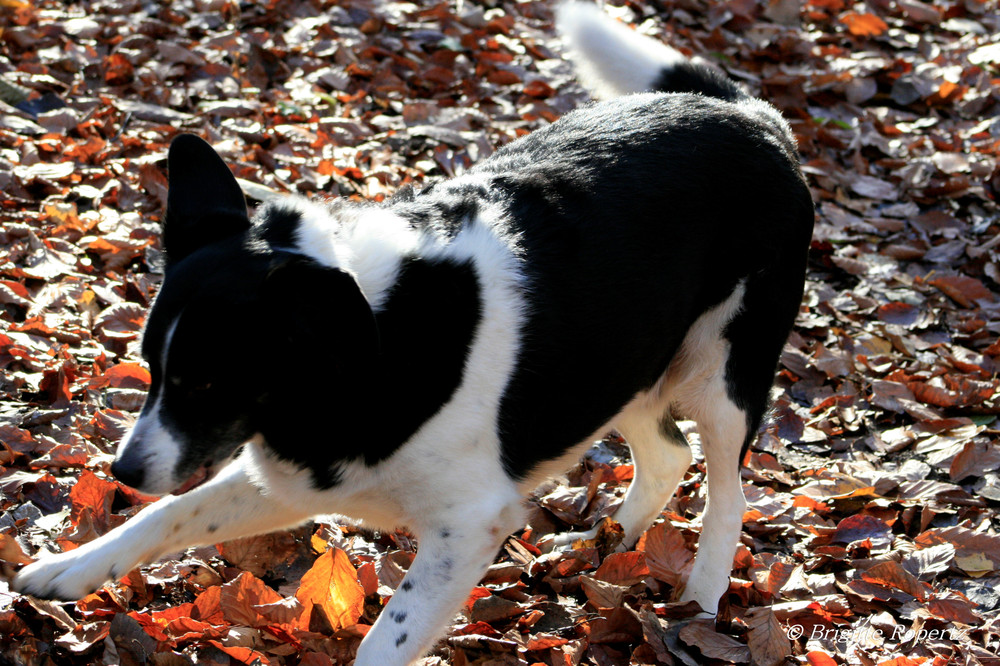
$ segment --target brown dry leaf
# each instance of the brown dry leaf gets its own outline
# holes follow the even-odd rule
[[[294,537],[289,531],[281,532],[232,540],[217,545],[220,555],[234,565],[257,576],[262,576],[284,561],[297,551],[298,545]]]
[[[908,594],[921,601],[926,599],[931,590],[929,586],[919,581],[902,567],[898,562],[890,561],[877,564],[861,573],[862,579],[866,581],[887,587],[895,588]]]
[[[933,528],[919,534],[914,540],[919,549],[942,543],[949,543],[954,546],[956,559],[963,558],[985,557],[994,569],[1000,570],[1000,536],[986,533],[979,533],[961,526],[942,528]]]
[[[872,516],[865,514],[856,514],[845,518],[840,522],[831,538],[831,542],[849,544],[856,541],[869,540],[876,546],[882,546],[890,544],[893,540],[892,529],[882,521]]]
[[[994,381],[981,381],[951,374],[932,378],[927,382],[907,382],[907,386],[913,393],[915,398],[926,404],[942,407],[956,407],[977,405],[992,399],[996,393],[998,383]]]
[[[596,617],[589,622],[589,642],[593,644],[622,643],[632,642],[643,634],[643,627],[636,613],[627,607],[620,607],[611,609],[601,609]]]
[[[1000,469],[1000,446],[993,442],[973,440],[966,443],[960,453],[953,459],[949,469],[949,475],[952,481],[959,482],[970,476],[980,477],[987,473]]]
[[[940,618],[951,621],[955,621],[965,625],[974,626],[983,619],[976,611],[976,605],[964,598],[954,596],[949,598],[932,599],[927,602],[925,609],[930,613]]]
[[[589,602],[596,608],[615,608],[620,606],[624,597],[628,590],[627,586],[613,584],[591,576],[582,576],[580,579],[581,586]]]
[[[694,555],[687,547],[682,533],[668,523],[662,522],[653,526],[641,537],[636,549],[645,553],[645,563],[652,576],[677,588],[688,574],[693,563]]]
[[[294,597],[288,597],[279,601],[262,604],[258,604],[253,607],[255,611],[261,615],[269,624],[282,625],[296,625],[304,610],[303,605]]]
[[[751,663],[751,652],[748,646],[735,640],[729,636],[716,632],[714,620],[707,620],[697,619],[689,622],[680,631],[679,635],[682,642],[697,648],[706,658],[717,659],[733,663]]]
[[[95,321],[95,326],[106,338],[121,339],[135,339],[138,335],[146,318],[146,309],[135,303],[122,302],[109,306]]]
[[[520,616],[524,612],[524,608],[516,602],[492,594],[478,599],[474,602],[470,616],[473,622],[480,622],[491,623],[506,620]]]
[[[995,301],[995,296],[979,279],[964,275],[938,275],[927,281],[931,285],[936,287],[963,307],[971,308],[976,306],[976,301]]]
[[[230,657],[236,662],[244,664],[248,666],[268,666],[271,662],[265,655],[248,647],[238,646],[230,646],[218,640],[211,640],[207,642],[212,645]]]
[[[748,638],[748,645],[753,663],[759,666],[777,666],[783,663],[792,653],[787,631],[780,623],[771,608],[758,608],[751,611],[747,616],[746,620],[749,627]]]

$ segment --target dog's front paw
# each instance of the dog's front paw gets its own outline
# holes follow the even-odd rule
[[[94,547],[97,541],[69,552],[46,557],[28,565],[13,578],[12,587],[14,591],[44,599],[75,601],[98,589],[106,582],[124,575],[135,565],[134,557],[126,551],[105,547]]]

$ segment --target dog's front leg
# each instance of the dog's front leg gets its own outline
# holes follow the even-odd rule
[[[14,578],[13,589],[36,597],[67,600],[76,600],[97,589],[106,581],[120,577],[138,565],[187,547],[215,543],[242,536],[272,531],[302,522],[312,515],[302,507],[286,506],[277,497],[266,496],[250,481],[246,455],[223,469],[215,479],[183,495],[164,497],[143,510],[123,525],[97,539],[69,552],[43,558],[29,565]]]
[[[441,634],[452,616],[458,610],[494,559],[505,537],[525,523],[525,514],[519,498],[488,503],[463,504],[460,510],[437,516],[418,531],[418,552],[406,576],[361,645],[354,666],[404,666],[423,656]]]

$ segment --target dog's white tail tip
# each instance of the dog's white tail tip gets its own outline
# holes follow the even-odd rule
[[[663,72],[686,60],[682,54],[659,41],[638,33],[612,18],[594,3],[571,0],[558,6],[556,13],[556,27],[570,48],[570,57],[576,66],[579,78],[585,87],[596,97],[603,99],[654,89]]]

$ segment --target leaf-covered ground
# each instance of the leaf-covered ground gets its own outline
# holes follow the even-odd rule
[[[612,13],[686,51],[710,58],[782,109],[795,130],[819,211],[804,306],[781,363],[772,420],[749,455],[743,480],[750,505],[728,595],[718,622],[684,620],[690,609],[669,603],[695,552],[706,488],[700,456],[658,523],[631,553],[612,553],[615,535],[567,553],[545,554],[533,545],[546,533],[601,521],[621,499],[631,474],[626,448],[610,437],[563,480],[540,490],[530,529],[512,538],[426,664],[892,664],[1000,664],[1000,445],[997,441],[1000,271],[996,197],[1000,189],[1000,15],[994,0],[729,0],[666,0],[608,8]],[[178,130],[198,132],[216,145],[256,201],[277,193],[382,198],[400,186],[458,173],[503,144],[586,102],[553,34],[550,1],[271,1],[1,0],[0,22],[0,567],[0,664],[346,664],[412,560],[416,545],[406,533],[375,533],[331,520],[276,534],[194,549],[139,570],[75,604],[48,604],[10,593],[3,579],[36,552],[72,549],[123,522],[149,500],[116,483],[107,471],[115,443],[135,418],[150,377],[137,360],[137,337],[160,278],[158,224],[165,203],[165,145]],[[279,359],[262,339],[260,362],[309,363],[309,349]],[[321,418],[322,407],[303,394],[301,418]]]

